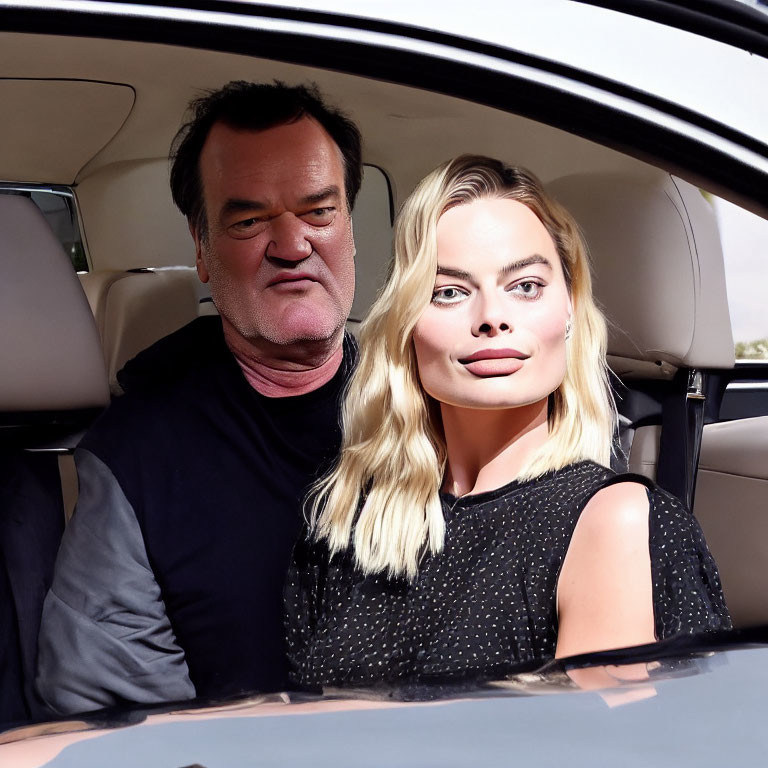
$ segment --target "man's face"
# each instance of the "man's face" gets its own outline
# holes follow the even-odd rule
[[[200,170],[208,228],[207,238],[193,231],[197,252],[197,268],[201,281],[210,283],[212,297],[221,315],[243,338],[257,346],[266,343],[280,345],[329,340],[340,335],[352,304],[354,292],[354,247],[351,220],[345,197],[343,160],[336,144],[316,121],[307,118],[259,132],[235,129],[219,122],[212,127],[200,157]]]

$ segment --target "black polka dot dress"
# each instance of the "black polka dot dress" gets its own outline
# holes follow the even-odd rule
[[[600,489],[617,481],[636,481],[648,485],[650,505],[649,545],[651,557],[656,636],[661,640],[678,633],[697,633],[731,628],[718,573],[695,518],[673,497],[638,475],[620,475],[591,462],[579,462],[531,481],[513,482],[496,490],[457,499],[449,495],[442,496],[446,527],[444,551],[424,558],[415,581],[360,574],[348,552],[330,558],[325,544],[303,539],[296,545],[286,587],[286,628],[292,681],[299,687],[360,686],[496,677],[521,668],[535,666],[553,658],[557,639],[556,590],[558,577],[576,522],[589,499]]]

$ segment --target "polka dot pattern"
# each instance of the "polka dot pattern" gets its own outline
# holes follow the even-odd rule
[[[325,544],[302,539],[296,546],[286,588],[286,623],[292,679],[299,686],[361,686],[503,675],[521,665],[534,666],[553,658],[557,639],[556,590],[558,577],[576,522],[589,499],[604,486],[616,481],[614,472],[591,462],[579,462],[531,481],[514,482],[494,491],[461,498],[443,495],[446,530],[444,551],[435,556],[425,556],[414,583],[379,575],[365,577],[355,568],[349,552],[329,558]],[[675,498],[635,474],[620,477],[649,485],[650,521],[649,529],[656,633],[659,640],[676,634],[712,631],[731,627],[717,571],[695,518]]]

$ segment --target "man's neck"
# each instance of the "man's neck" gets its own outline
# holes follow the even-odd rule
[[[260,394],[271,398],[298,396],[318,389],[332,379],[340,367],[343,357],[343,330],[333,340],[303,342],[292,345],[258,344],[245,339],[227,322],[223,321],[224,335],[227,345],[238,363],[248,383]]]

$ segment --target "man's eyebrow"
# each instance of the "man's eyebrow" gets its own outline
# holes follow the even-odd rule
[[[511,263],[503,267],[499,273],[504,275],[519,271],[534,264],[541,264],[551,269],[553,268],[549,260],[539,254],[533,254],[533,255]],[[469,281],[473,281],[473,277],[471,273],[467,271],[446,267],[437,266],[437,275],[443,275]]]
[[[269,206],[266,202],[260,201],[236,198],[228,198],[222,207],[221,214],[235,213],[247,211],[254,211],[254,212],[266,210]]]
[[[315,193],[305,196],[299,200],[299,205],[309,205],[325,201],[329,198],[334,197],[339,198],[341,194],[339,187],[336,185],[331,185]]]
[[[224,215],[232,213],[251,212],[257,212],[269,210],[270,203],[264,201],[239,198],[228,198],[222,207],[221,212]],[[331,185],[316,192],[299,199],[298,206],[304,206],[311,205],[322,202],[333,197],[339,198],[341,194],[339,187],[336,185]]]

